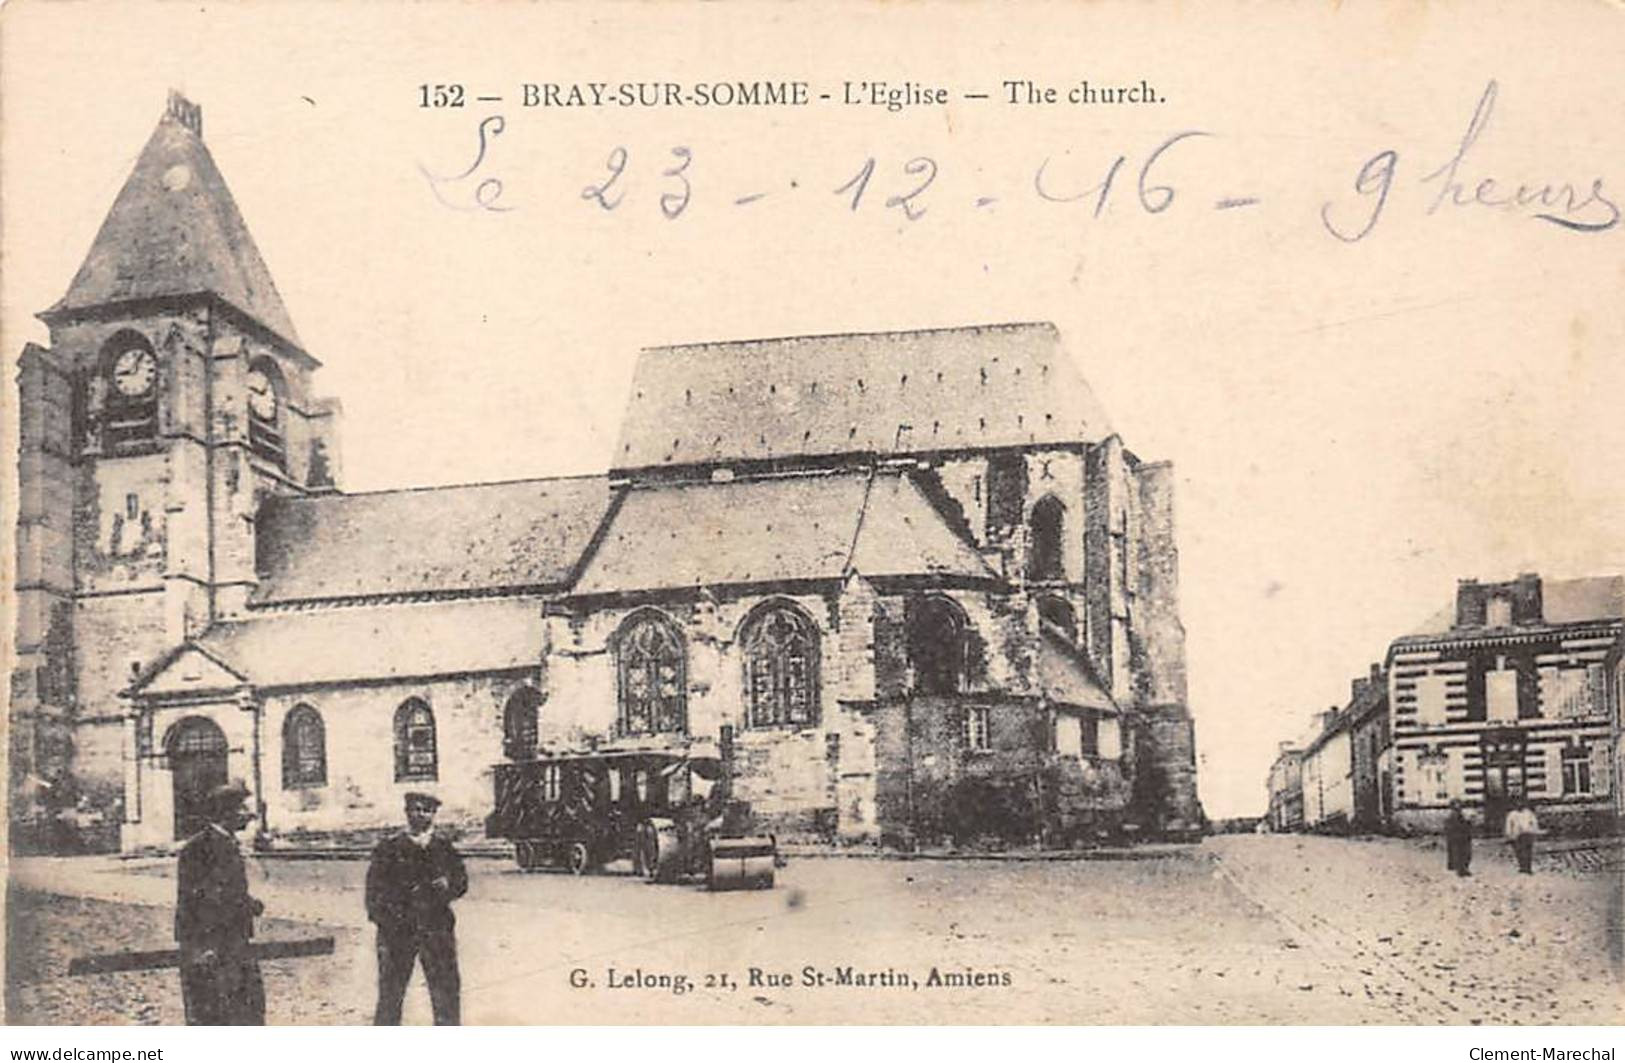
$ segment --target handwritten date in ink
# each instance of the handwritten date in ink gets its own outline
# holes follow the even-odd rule
[[[910,224],[966,208],[981,212],[1009,201],[1000,188],[943,189],[941,180],[954,167],[928,155],[869,156],[844,168],[837,161],[818,164],[822,174],[786,174],[786,180],[751,187],[730,182],[725,162],[684,144],[646,152],[623,144],[611,147],[598,167],[583,170],[577,200],[602,214],[629,209],[653,210],[672,223],[701,210],[743,209],[778,196],[823,192],[834,210],[849,214],[896,214]],[[1320,200],[1314,216],[1323,232],[1345,245],[1367,241],[1398,208],[1404,190],[1424,190],[1418,206],[1423,216],[1477,211],[1538,220],[1572,233],[1595,234],[1618,228],[1622,212],[1598,175],[1586,183],[1508,178],[1476,167],[1472,152],[1488,131],[1500,86],[1489,81],[1460,139],[1445,161],[1413,163],[1408,152],[1387,146],[1363,160],[1350,187]],[[1217,132],[1188,128],[1160,138],[1145,151],[1101,152],[1099,167],[1083,169],[1047,154],[1031,170],[1029,202],[1060,207],[1078,205],[1098,220],[1118,204],[1132,216],[1161,216],[1196,209],[1236,212],[1272,204],[1252,192],[1245,174],[1214,176],[1203,146],[1219,139]],[[464,168],[445,176],[418,165],[436,201],[459,211],[503,212],[532,203],[510,203],[494,143],[507,127],[501,114],[481,119]],[[461,107],[461,93],[427,94],[425,106]],[[451,90],[458,86],[423,86]]]

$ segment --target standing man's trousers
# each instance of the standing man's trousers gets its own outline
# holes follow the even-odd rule
[[[1532,862],[1535,839],[1533,835],[1523,835],[1513,839],[1513,846],[1520,872],[1527,873],[1532,873]]]
[[[431,1000],[434,1023],[438,1025],[460,1025],[460,976],[457,961],[455,935],[452,929],[420,932],[386,932],[380,927],[377,936],[378,977],[378,999],[375,1014],[375,1025],[400,1025],[404,994],[415,964],[420,957]]]
[[[246,948],[227,951],[214,962],[200,965],[191,958],[183,956],[180,971],[185,1022],[189,1025],[264,1025],[266,1004],[264,986],[258,962]]]

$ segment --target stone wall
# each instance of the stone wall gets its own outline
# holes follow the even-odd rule
[[[410,790],[433,793],[444,802],[438,820],[473,833],[483,832],[483,819],[493,808],[492,767],[503,759],[503,715],[509,698],[522,686],[535,683],[534,674],[489,675],[278,692],[264,698],[263,774],[269,831],[283,840],[309,833],[391,828],[402,823],[403,795]],[[282,774],[285,720],[296,705],[309,705],[321,715],[326,737],[327,772],[325,785],[285,787]],[[438,758],[436,779],[395,779],[394,719],[402,703],[415,696],[428,704],[434,715]]]

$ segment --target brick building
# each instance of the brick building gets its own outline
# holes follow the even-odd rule
[[[1607,828],[1613,804],[1614,767],[1607,696],[1607,655],[1625,627],[1625,577],[1544,580],[1536,573],[1505,582],[1460,581],[1454,606],[1427,622],[1421,632],[1396,639],[1388,653],[1394,761],[1394,823],[1401,830],[1438,830],[1451,799],[1461,800],[1491,832],[1498,830],[1511,800],[1527,795],[1543,825],[1556,831],[1597,832]]]
[[[125,849],[167,845],[191,825],[198,795],[229,775],[248,781],[262,833],[275,845],[375,829],[395,823],[404,789],[435,789],[449,818],[476,824],[489,809],[491,763],[540,750],[678,744],[734,733],[743,771],[737,792],[788,835],[908,844],[982,832],[1061,843],[1126,826],[1178,836],[1201,828],[1178,599],[1171,470],[1125,449],[1051,326],[1038,324],[691,345],[642,351],[611,469],[606,475],[353,494],[341,492],[336,403],[315,396],[315,370],[203,140],[199,109],[173,97],[63,300],[43,314],[52,342],[22,354],[17,669],[12,682],[13,785],[79,798],[120,824]]]

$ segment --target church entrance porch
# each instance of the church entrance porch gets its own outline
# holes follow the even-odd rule
[[[119,836],[122,852],[166,851],[205,827],[205,799],[211,790],[227,781],[241,780],[254,796],[249,807],[259,808],[260,773],[255,771],[257,715],[252,703],[231,701],[140,706],[128,719],[125,741],[125,816]]]
[[[175,840],[185,839],[204,827],[208,822],[205,816],[207,798],[210,791],[228,781],[227,756],[228,747],[224,733],[217,724],[205,717],[191,715],[174,724],[164,744],[171,768],[174,832]]]

